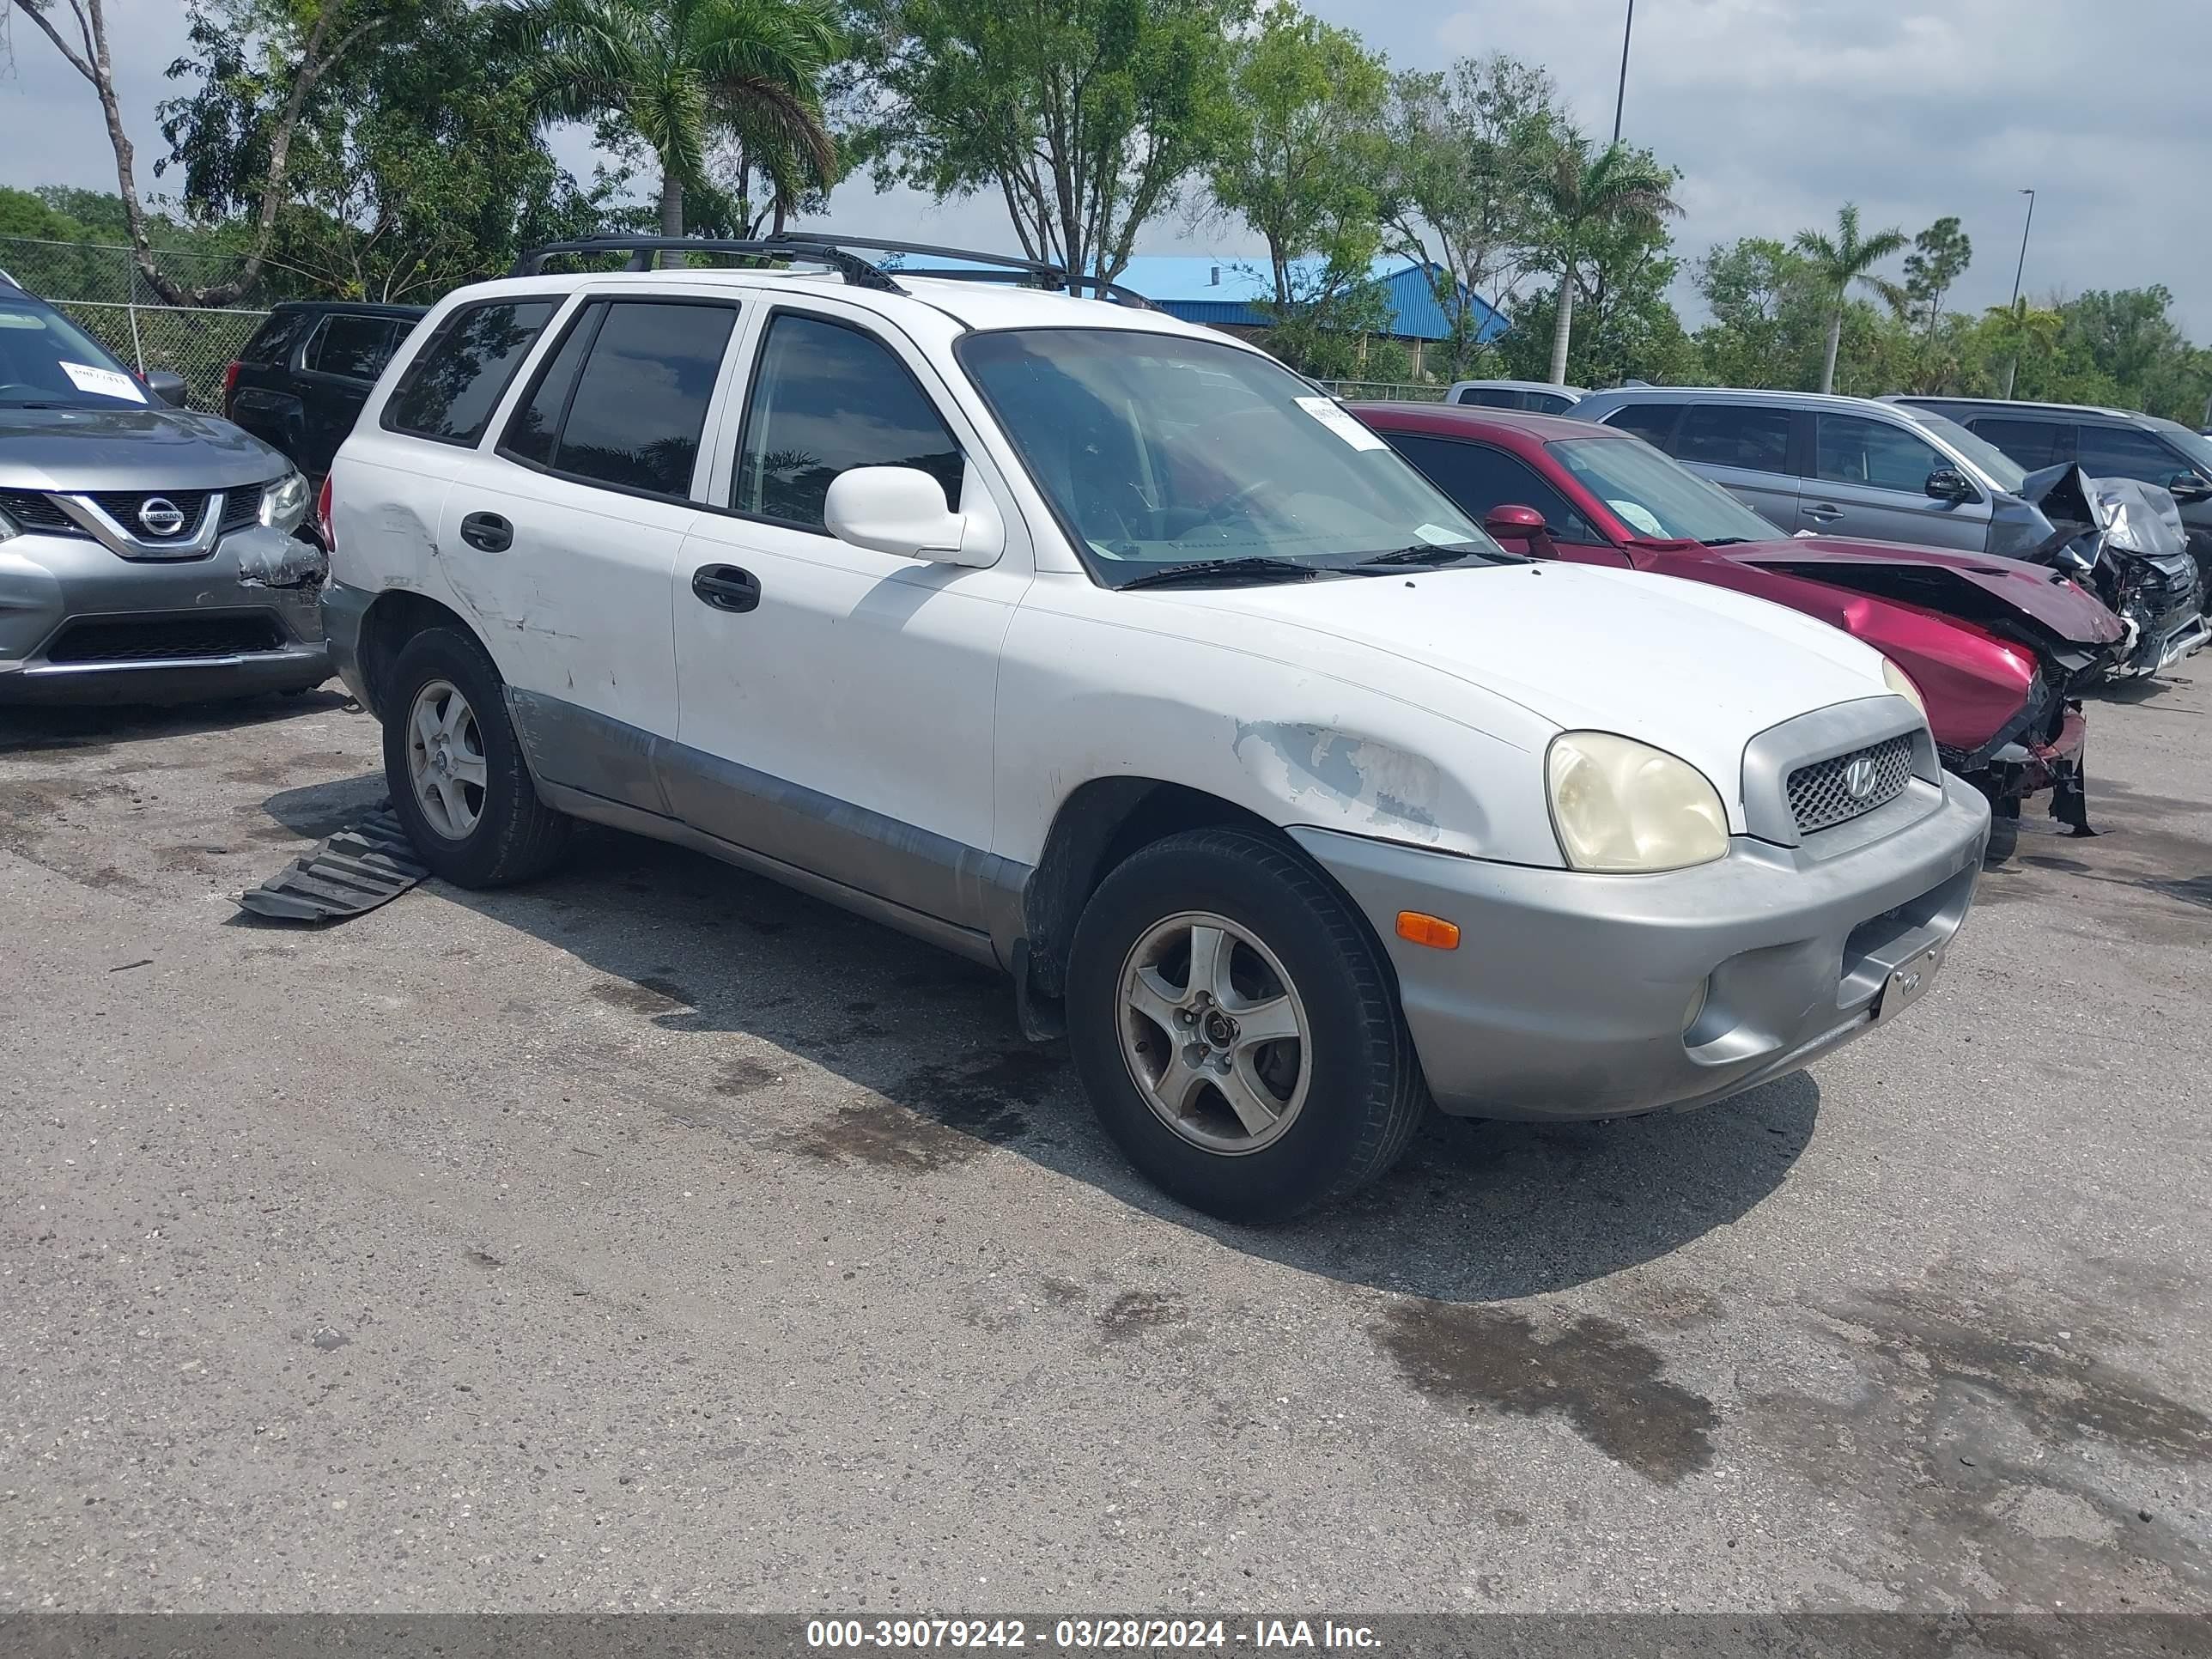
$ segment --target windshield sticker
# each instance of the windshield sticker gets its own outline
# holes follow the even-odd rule
[[[1639,503],[1630,501],[1608,499],[1607,505],[1620,519],[1639,534],[1655,538],[1664,538],[1666,533],[1662,526],[1656,517]]]
[[[0,309],[0,329],[20,330],[42,331],[46,328],[44,320],[34,314],[10,309]]]
[[[1367,428],[1333,400],[1323,397],[1300,397],[1294,400],[1299,407],[1357,450],[1379,450],[1387,447],[1382,440]]]
[[[64,361],[58,364],[79,391],[143,404],[147,400],[138,384],[127,374]]]
[[[1458,545],[1468,542],[1468,538],[1463,534],[1445,529],[1432,524],[1425,523],[1416,528],[1413,533],[1422,541],[1432,545]]]

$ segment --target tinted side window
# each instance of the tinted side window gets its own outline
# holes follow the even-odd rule
[[[732,505],[741,512],[811,527],[822,526],[828,485],[842,471],[862,465],[916,467],[934,476],[945,491],[948,508],[957,508],[964,469],[958,445],[910,373],[884,345],[857,330],[789,313],[775,318],[762,351],[745,422]]]
[[[1516,407],[1516,394],[1510,390],[1492,387],[1477,387],[1463,390],[1457,399],[1461,404],[1490,407]]]
[[[1749,404],[1701,404],[1688,407],[1671,450],[1680,460],[1774,474],[1787,473],[1791,412],[1788,409]]]
[[[278,365],[283,362],[303,320],[302,313],[277,312],[266,318],[240,354],[240,362],[260,366]]]
[[[733,306],[664,301],[617,301],[596,303],[590,308],[601,313],[578,355],[581,359],[545,465],[559,472],[632,490],[680,498],[690,493],[706,416],[738,313]],[[546,376],[541,396],[562,378],[560,362],[585,336],[581,329],[571,332]]]
[[[2036,471],[2070,459],[2072,428],[2066,422],[1982,417],[1968,422],[1968,428],[1998,448],[2025,471]]]
[[[1897,426],[1863,417],[1823,413],[1818,415],[1815,476],[1823,481],[1861,484],[1902,492],[1923,494],[1928,478],[1938,468],[1953,465],[1930,445]]]
[[[471,446],[480,440],[492,414],[538,335],[558,306],[558,301],[546,299],[494,301],[461,307],[448,317],[411,364],[386,407],[381,423],[389,429]]]
[[[1673,453],[1672,436],[1684,406],[1677,403],[1639,403],[1624,406],[1604,418],[1603,423],[1634,434],[1663,450]]]
[[[1389,432],[1383,434],[1396,450],[1477,521],[1500,505],[1523,505],[1540,512],[1552,535],[1561,542],[1606,545],[1606,538],[1528,463],[1515,456],[1480,442]]]
[[[500,447],[503,454],[540,466],[550,467],[563,419],[568,409],[582,362],[607,311],[605,302],[585,305],[573,318],[559,345],[540,366],[535,385],[511,419]]]
[[[2178,474],[2195,470],[2154,436],[2130,428],[2082,425],[2078,428],[2077,459],[2082,469],[2093,477],[2122,477],[2166,485]]]
[[[327,316],[305,357],[304,367],[313,371],[372,381],[380,371],[391,354],[397,330],[395,322],[387,319],[338,313]]]

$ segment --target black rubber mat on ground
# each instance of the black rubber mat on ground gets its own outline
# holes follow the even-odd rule
[[[417,860],[388,801],[355,824],[332,836],[259,886],[240,894],[239,902],[246,910],[267,918],[316,922],[337,921],[364,913],[392,899],[422,880],[429,872]]]

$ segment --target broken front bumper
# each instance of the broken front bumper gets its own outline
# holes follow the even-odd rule
[[[1650,876],[1603,875],[1494,863],[1310,828],[1290,832],[1339,882],[1369,918],[1396,969],[1402,1008],[1434,1097],[1452,1115],[1537,1120],[1597,1119],[1708,1103],[1798,1069],[1866,1030],[1923,991],[1967,910],[1989,834],[1990,809],[1977,790],[1948,775],[1940,787],[1917,780],[1881,813],[1894,828],[1878,835],[1870,813],[1843,851],[1826,857],[1739,836],[1722,860]],[[1424,948],[1396,936],[1401,910],[1442,916],[1460,924],[1463,943],[1452,951]]]
[[[257,527],[231,532],[203,556],[173,560],[126,559],[90,538],[32,533],[0,541],[0,702],[157,702],[307,689],[327,678],[331,672],[317,602],[325,562],[319,550],[280,530]]]

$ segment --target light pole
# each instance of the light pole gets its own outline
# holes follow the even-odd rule
[[[2018,192],[2027,196],[2028,200],[2011,307],[2015,331],[2020,328],[2019,300],[2029,237],[2032,228],[2036,191],[2031,188],[2023,188]],[[2014,350],[2008,366],[2004,396],[2008,400],[2012,399],[2022,342],[2016,331]]]
[[[1626,82],[1629,58],[1630,45],[1632,31],[1634,0],[1627,0],[1626,19],[1625,24],[1619,88],[1616,103],[1616,116],[1613,138],[1613,145],[1618,146],[1621,139]]]

